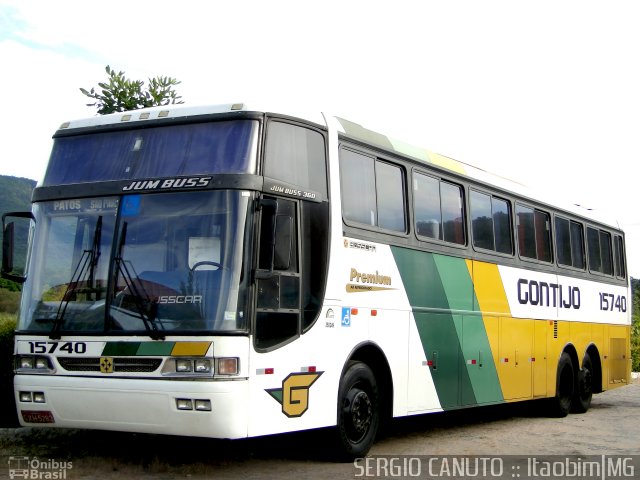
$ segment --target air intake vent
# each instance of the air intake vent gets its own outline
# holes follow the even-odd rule
[[[558,322],[556,319],[553,323],[553,338],[556,339],[558,338]]]
[[[114,358],[113,373],[146,373],[153,372],[160,367],[162,360],[153,358]],[[76,372],[100,372],[100,357],[88,358],[76,358],[62,357],[57,359],[64,370]]]

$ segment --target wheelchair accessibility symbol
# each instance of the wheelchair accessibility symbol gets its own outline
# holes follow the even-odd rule
[[[342,316],[341,325],[347,327],[351,326],[351,308],[349,307],[343,307],[342,310]]]

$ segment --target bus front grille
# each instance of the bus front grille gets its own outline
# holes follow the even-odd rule
[[[113,358],[113,373],[147,373],[156,371],[160,366],[163,360],[154,358],[134,358],[129,357],[119,358]],[[74,372],[100,372],[100,357],[82,358],[59,357],[58,361],[63,369]]]

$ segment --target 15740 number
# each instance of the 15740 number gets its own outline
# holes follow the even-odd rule
[[[56,352],[56,351],[63,352],[70,354],[86,354],[87,346],[85,342],[56,342],[34,341],[29,341],[30,353],[35,354],[42,354],[47,353],[52,354]]]
[[[604,292],[600,292],[600,309],[604,311],[612,311],[627,312],[627,303],[626,296],[622,295],[616,295]]]

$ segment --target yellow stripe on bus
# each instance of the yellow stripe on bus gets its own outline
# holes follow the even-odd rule
[[[176,342],[176,343],[171,353],[172,356],[204,356],[208,350],[212,342]]]
[[[484,313],[496,313],[505,316],[511,316],[508,300],[497,265],[483,262],[467,260],[466,261],[473,282],[476,296],[479,304],[478,309]]]

